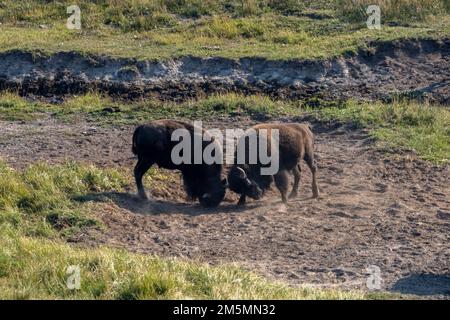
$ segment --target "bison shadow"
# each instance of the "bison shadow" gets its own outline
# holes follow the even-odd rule
[[[91,193],[86,195],[73,197],[72,200],[80,202],[89,202],[87,201],[102,202],[111,201],[121,208],[136,214],[146,215],[171,214],[184,214],[193,216],[198,215],[224,213],[237,213],[252,209],[258,206],[257,202],[241,207],[228,201],[224,201],[216,208],[204,208],[197,202],[176,202],[158,198],[156,199],[142,200],[135,194],[124,192],[104,192],[100,193]]]
[[[445,275],[425,274],[412,274],[400,279],[394,284],[390,290],[392,292],[396,292],[404,294],[412,294],[421,296],[438,295],[443,295],[450,296],[450,274]]]

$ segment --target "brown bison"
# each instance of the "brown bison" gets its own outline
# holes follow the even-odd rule
[[[173,161],[172,152],[173,148],[180,142],[172,140],[174,131],[181,129],[188,133],[192,144],[195,144],[194,139],[199,138],[201,142],[201,153],[210,143],[219,144],[213,139],[210,141],[203,141],[202,136],[208,136],[205,131],[186,122],[171,120],[157,120],[137,127],[133,135],[132,151],[138,157],[138,161],[135,167],[134,172],[138,193],[141,198],[147,198],[142,181],[143,176],[150,168],[153,164],[157,164],[159,167],[171,170],[180,170],[182,174],[185,189],[188,195],[192,199],[198,199],[201,205],[208,207],[213,207],[218,206],[223,199],[225,194],[225,186],[226,180],[221,180],[222,164],[218,163],[207,164],[204,162],[199,163],[194,161],[194,148],[188,157],[191,161],[180,163]],[[219,145],[217,150],[221,150]],[[194,137],[199,135],[202,137]]]
[[[228,185],[231,190],[241,195],[238,204],[244,204],[247,196],[254,199],[260,199],[264,193],[270,186],[273,180],[281,194],[282,200],[286,204],[289,181],[288,176],[288,171],[292,172],[294,179],[294,184],[291,192],[288,198],[293,198],[297,196],[300,179],[301,169],[300,163],[303,158],[312,172],[312,187],[313,197],[319,197],[319,191],[316,180],[316,176],[317,166],[314,157],[314,137],[310,127],[306,124],[291,123],[285,124],[267,123],[269,124],[260,124],[252,127],[255,137],[259,144],[261,137],[265,139],[270,147],[272,139],[270,139],[272,130],[278,129],[278,148],[268,148],[269,153],[278,152],[278,169],[276,173],[272,175],[265,175],[261,174],[261,168],[265,166],[259,161],[251,165],[246,157],[244,164],[239,164],[235,154],[235,162],[228,174]],[[245,148],[247,154],[249,149],[251,134],[240,137],[239,143],[245,143]],[[260,136],[260,129],[266,129],[261,133],[265,133]]]

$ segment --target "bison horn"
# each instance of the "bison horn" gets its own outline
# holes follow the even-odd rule
[[[239,177],[243,179],[245,179],[247,176],[245,172],[241,167],[237,167],[237,169],[239,173]]]

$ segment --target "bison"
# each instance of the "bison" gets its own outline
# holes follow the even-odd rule
[[[283,203],[287,203],[287,196],[289,180],[287,172],[291,171],[294,177],[294,184],[291,192],[288,198],[293,198],[297,196],[301,172],[301,167],[300,163],[303,158],[312,172],[312,187],[313,197],[317,198],[319,195],[319,191],[316,179],[317,166],[314,157],[314,136],[308,124],[291,123],[285,124],[267,123],[269,124],[260,124],[252,127],[255,137],[259,144],[261,138],[267,139],[267,145],[271,145],[271,130],[278,129],[278,150],[271,150],[276,148],[268,148],[269,152],[278,152],[278,171],[273,175],[265,175],[261,174],[261,168],[264,167],[259,160],[254,164],[249,164],[247,158],[243,164],[239,164],[235,153],[235,163],[231,168],[228,174],[228,185],[231,190],[241,195],[238,204],[240,205],[245,204],[247,196],[257,200],[261,198],[264,193],[270,186],[273,180],[281,194]],[[239,143],[245,143],[246,154],[249,150],[250,133],[240,137]],[[261,131],[262,135],[260,135],[261,128],[266,130]]]
[[[218,206],[225,196],[226,184],[226,179],[221,180],[222,164],[218,163],[207,164],[204,162],[198,163],[194,163],[194,152],[190,155],[191,159],[190,163],[178,163],[172,159],[172,149],[180,142],[176,141],[172,141],[172,135],[176,129],[185,129],[189,134],[192,144],[194,144],[195,135],[209,136],[204,130],[188,123],[172,120],[157,120],[137,127],[133,135],[132,151],[139,158],[134,170],[135,179],[139,196],[144,199],[147,199],[142,180],[143,176],[150,168],[154,163],[162,168],[181,171],[186,192],[189,197],[194,200],[198,199],[201,205],[208,207],[214,207]],[[201,152],[211,143],[218,144],[211,136],[211,141],[204,141],[201,136]]]

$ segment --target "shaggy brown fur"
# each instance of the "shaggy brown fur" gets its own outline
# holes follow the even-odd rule
[[[261,175],[261,164],[235,164],[231,169],[228,176],[228,182],[231,190],[241,195],[239,204],[244,204],[247,196],[258,200],[270,186],[273,180],[281,194],[282,200],[285,204],[288,198],[287,195],[289,182],[288,177],[288,172],[292,172],[294,179],[294,184],[291,192],[289,198],[297,197],[301,171],[300,163],[302,159],[306,162],[312,173],[312,187],[313,197],[319,197],[319,190],[316,179],[317,166],[314,157],[314,137],[310,127],[306,124],[292,123],[287,124],[270,123],[266,124],[260,124],[253,127],[258,134],[260,129],[267,129],[267,144],[270,145],[271,130],[276,129],[279,131],[279,170],[274,176]],[[248,143],[246,143],[246,155],[248,152]],[[242,139],[248,139],[245,135]],[[259,139],[259,133],[256,138]]]
[[[185,188],[189,197],[193,199],[198,199],[203,206],[208,207],[215,207],[223,200],[225,193],[225,186],[226,180],[221,181],[222,164],[194,164],[194,149],[192,146],[191,164],[176,164],[172,162],[171,155],[172,149],[180,142],[176,141],[171,141],[172,133],[178,129],[185,129],[189,131],[191,138],[191,143],[194,144],[194,126],[186,122],[171,120],[157,120],[148,124],[137,127],[134,133],[132,150],[138,157],[138,162],[134,170],[136,183],[140,197],[144,199],[147,198],[142,181],[143,176],[152,165],[156,164],[160,167],[171,170],[180,170],[182,174]],[[216,144],[219,142],[213,141],[202,141],[202,153],[205,147],[212,143]],[[205,134],[204,129],[201,133]]]

